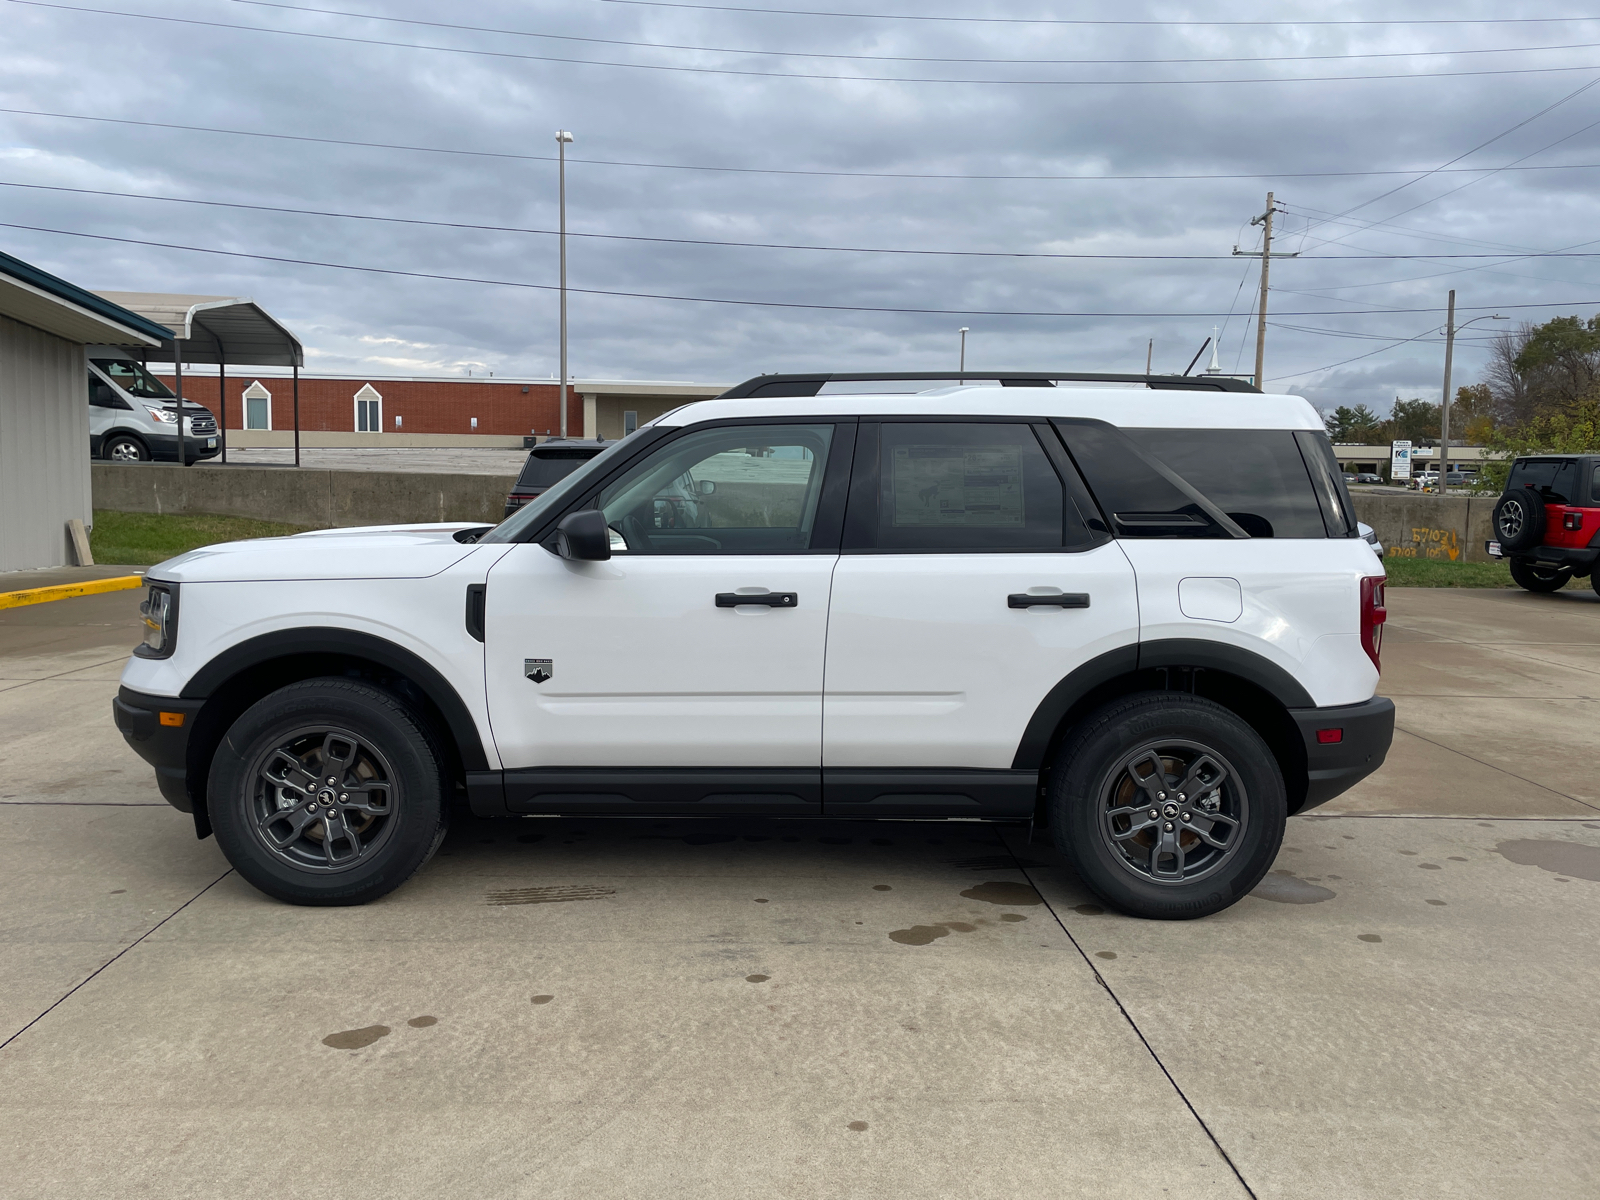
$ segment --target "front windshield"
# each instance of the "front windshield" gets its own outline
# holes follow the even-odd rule
[[[127,394],[142,399],[170,400],[175,398],[171,391],[140,364],[129,360],[119,359],[95,359],[93,364]]]
[[[609,468],[619,451],[626,447],[631,451],[630,441],[635,447],[641,429],[613,443],[563,479],[531,500],[510,517],[478,539],[479,544],[517,542],[525,532],[541,523],[546,513],[560,508],[571,497],[580,493],[595,478]]]

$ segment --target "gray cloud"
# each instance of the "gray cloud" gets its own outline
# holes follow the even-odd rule
[[[903,84],[661,72],[471,56],[65,12],[2,1],[0,107],[546,156],[557,126],[576,131],[575,158],[822,170],[964,174],[1271,174],[1258,179],[1109,181],[885,180],[676,171],[571,163],[568,214],[573,231],[834,245],[1071,253],[1218,254],[1257,244],[1247,223],[1272,187],[1286,209],[1280,246],[1308,256],[1274,263],[1271,328],[1267,377],[1326,406],[1437,392],[1443,348],[1436,336],[1313,374],[1384,345],[1313,330],[1410,338],[1442,324],[1442,314],[1388,311],[1440,307],[1453,286],[1467,317],[1502,306],[1600,300],[1591,260],[1313,262],[1312,254],[1441,254],[1561,249],[1593,238],[1595,170],[1501,172],[1444,196],[1477,176],[1442,173],[1355,213],[1360,226],[1441,196],[1386,229],[1315,224],[1403,182],[1406,177],[1291,179],[1295,173],[1433,168],[1600,75],[1600,49],[1294,63],[1080,66],[871,63],[610,47],[438,30],[206,0],[177,0],[162,15],[290,30],[531,54],[765,71],[1011,78],[1208,78],[1412,74],[1395,80],[1099,87]],[[1231,318],[986,317],[747,308],[576,294],[571,300],[573,370],[584,376],[732,380],[765,370],[847,367],[928,369],[954,365],[957,326],[970,325],[969,364],[1140,371],[1152,336],[1157,369],[1180,370],[1217,324],[1225,370],[1252,366],[1255,272],[1242,260],[1143,262],[957,258],[663,245],[573,238],[570,281],[577,288],[841,305],[1062,311],[1234,313]],[[0,114],[0,180],[506,226],[555,227],[555,164],[342,147]],[[555,370],[556,300],[548,291],[372,275],[6,230],[4,248],[89,287],[250,294],[301,333],[317,369],[403,373],[478,369],[539,377]],[[1405,52],[1600,42],[1600,21],[1558,25],[1203,27],[982,26],[701,12],[558,0],[532,8],[498,2],[448,10],[476,24],[630,40],[852,54],[1093,59]],[[429,228],[0,188],[7,222],[121,237],[420,272],[554,284],[557,247],[549,236]],[[1499,167],[1600,119],[1599,87],[1465,160]],[[1528,163],[1600,163],[1600,128],[1580,133]],[[1149,18],[1258,16],[1237,5],[1141,10]],[[1452,16],[1545,16],[1558,9],[1474,4],[1452,8]],[[1585,71],[1415,78],[1432,72],[1594,65]],[[437,20],[439,7],[394,0],[362,10]],[[1484,348],[1462,344],[1457,378],[1472,379]],[[1276,19],[1322,19],[1327,6],[1275,8]],[[1519,320],[1600,307],[1505,309]],[[1371,11],[1388,19],[1435,13],[1410,4]]]

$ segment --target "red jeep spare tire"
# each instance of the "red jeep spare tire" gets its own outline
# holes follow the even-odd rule
[[[1521,488],[1506,491],[1497,503],[1492,515],[1492,526],[1504,553],[1519,553],[1530,550],[1542,543],[1546,524],[1545,502],[1541,494],[1533,488]]]

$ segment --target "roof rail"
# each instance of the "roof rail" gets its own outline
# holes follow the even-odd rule
[[[1232,377],[1072,372],[988,371],[990,372],[851,372],[784,374],[765,374],[740,383],[721,394],[720,398],[768,398],[816,396],[825,384],[832,382],[930,381],[950,381],[998,382],[1005,387],[1048,387],[1060,382],[1111,383],[1138,383],[1155,390],[1192,390],[1257,393],[1261,390],[1253,384]]]

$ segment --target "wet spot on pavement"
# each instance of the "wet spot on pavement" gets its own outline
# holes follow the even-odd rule
[[[858,1132],[865,1131],[869,1128],[868,1123],[864,1121],[856,1120],[848,1123],[847,1128],[852,1131]]]
[[[769,899],[765,898],[756,898],[753,902],[763,904],[769,903]]]
[[[113,889],[109,894],[113,895],[124,894],[126,893],[126,889]]]
[[[948,936],[949,930],[941,925],[916,925],[909,928],[892,931],[887,935],[891,940],[901,944],[916,946],[927,945],[936,939]]]
[[[424,1015],[409,1019],[407,1022],[408,1026],[415,1028],[426,1028],[438,1024],[438,1018],[430,1015]]]
[[[1028,919],[1020,914],[1006,913],[1001,915],[1000,920],[1006,922],[1021,922]]]
[[[1355,835],[1342,835],[1344,840],[1355,840]]]
[[[1465,862],[1469,861],[1465,856],[1449,856],[1449,861]]]
[[[772,977],[764,974],[752,974],[745,977],[745,981],[749,983],[755,984],[764,983]]]
[[[383,1025],[375,1025],[367,1027],[337,1032],[326,1036],[322,1040],[323,1045],[340,1050],[355,1050],[371,1045],[379,1039],[391,1033],[391,1029]]]
[[[1417,856],[1419,852],[1412,850],[1400,850],[1399,853],[1406,856]]]
[[[1600,846],[1549,839],[1519,839],[1497,843],[1496,851],[1512,862],[1521,865],[1534,866],[1557,875],[1600,881]]]
[[[968,933],[976,931],[977,926],[972,924],[963,922],[952,921],[944,923],[944,927],[954,932],[961,933]]]
[[[1446,902],[1442,900],[1434,899],[1428,899],[1426,903],[1433,906],[1445,906]]]
[[[891,885],[877,884],[879,885],[873,885],[873,890],[882,891],[887,891],[892,890]]]
[[[536,995],[531,997],[530,1002],[535,1005],[542,1005],[550,1003],[555,997],[549,994]]]
[[[1265,877],[1250,894],[1258,898],[1284,904],[1315,904],[1335,898],[1336,893],[1332,890],[1310,882],[1298,879],[1286,873],[1275,872]]]
[[[1380,935],[1371,933],[1359,934],[1357,939],[1369,943],[1381,943],[1383,940]]]
[[[1082,915],[1102,915],[1105,911],[1103,907],[1099,905],[1091,903],[1086,903],[1073,906],[1073,911]]]
[[[959,892],[962,897],[998,905],[1015,906],[1027,906],[1043,904],[1042,898],[1032,885],[1005,881],[989,881]]]
[[[1419,869],[1441,870],[1443,868],[1434,863],[1423,862],[1418,864]]]
[[[555,885],[543,887],[517,888],[492,890],[487,893],[485,903],[490,906],[524,905],[592,900],[608,897],[615,894],[615,889],[588,885]]]
[[[1095,954],[1096,957],[1106,960],[1115,960],[1118,956],[1116,952],[1110,951],[1100,951]]]

